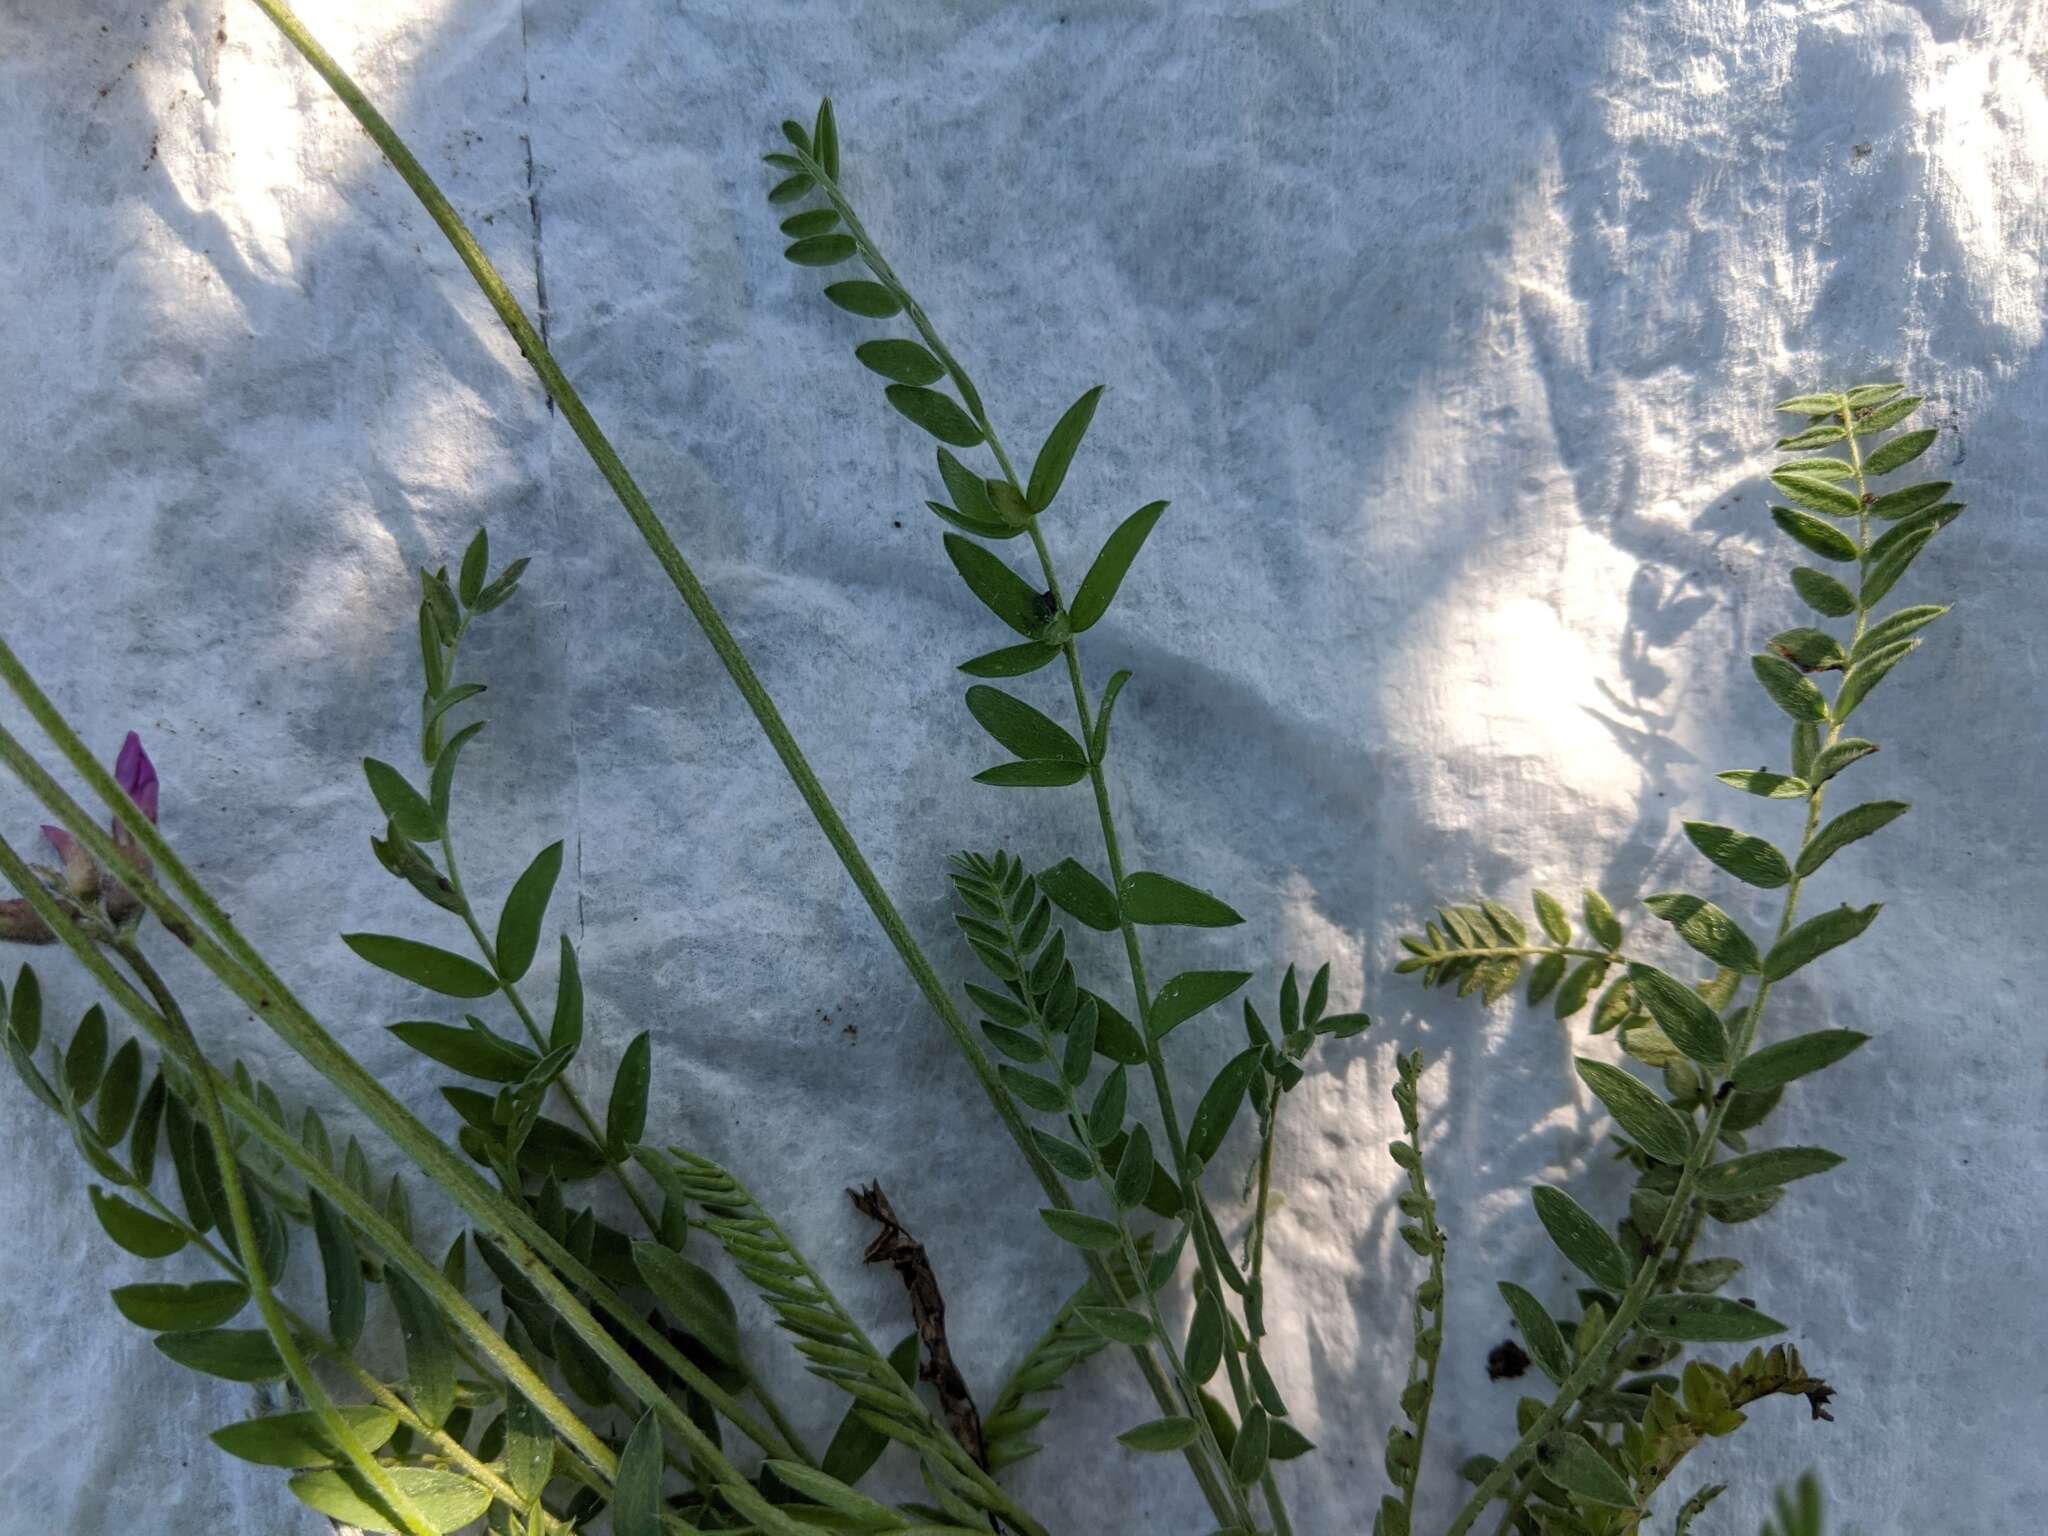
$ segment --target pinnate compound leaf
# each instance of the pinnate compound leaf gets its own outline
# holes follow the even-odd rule
[[[1091,871],[1070,857],[1043,871],[1036,877],[1038,886],[1061,909],[1091,929],[1107,933],[1118,928],[1120,916],[1116,898],[1107,885]]]
[[[1152,529],[1169,505],[1166,501],[1156,501],[1147,505],[1130,516],[1111,534],[1088,571],[1070,606],[1069,615],[1074,632],[1079,633],[1091,628],[1108,610],[1130,566],[1143,546]]]
[[[455,1473],[433,1468],[396,1465],[385,1468],[390,1480],[438,1533],[454,1532],[474,1522],[491,1505],[489,1490]],[[353,1469],[338,1468],[303,1472],[288,1480],[289,1491],[303,1503],[329,1519],[364,1532],[399,1532],[403,1527]]]
[[[1685,1342],[1712,1343],[1742,1343],[1783,1332],[1785,1325],[1755,1309],[1734,1300],[1717,1296],[1678,1293],[1652,1296],[1639,1312],[1638,1321],[1645,1330]]]
[[[1880,912],[1881,903],[1859,909],[1842,906],[1808,919],[1794,928],[1775,944],[1764,960],[1762,975],[1771,982],[1781,980],[1825,953],[1860,936]]]
[[[1228,971],[1192,971],[1179,974],[1167,982],[1153,999],[1148,1021],[1149,1032],[1154,1040],[1162,1038],[1182,1023],[1233,994],[1251,979],[1251,973]]]
[[[1621,1249],[1597,1219],[1562,1189],[1540,1184],[1531,1192],[1537,1213],[1545,1229],[1566,1258],[1604,1288],[1618,1293],[1626,1289],[1634,1273]]]
[[[1618,1125],[1650,1155],[1666,1163],[1681,1163],[1693,1147],[1693,1124],[1633,1075],[1611,1065],[1582,1057],[1574,1062],[1579,1075],[1613,1117]]]
[[[1027,584],[997,555],[957,535],[949,534],[943,539],[946,552],[968,588],[1004,623],[1029,639],[1044,624],[1039,614],[1037,591]]]
[[[890,384],[885,390],[885,395],[898,412],[937,439],[952,446],[966,448],[975,446],[983,440],[982,430],[953,399],[935,390],[904,384]]]
[[[1751,885],[1767,890],[1784,886],[1793,875],[1790,864],[1779,850],[1767,841],[1718,824],[1689,821],[1683,824],[1687,837],[1702,854],[1718,867]]]
[[[1076,452],[1091,422],[1104,387],[1098,385],[1085,392],[1061,417],[1037,455],[1030,474],[1026,495],[1030,509],[1034,512],[1045,511],[1056,498]]]
[[[1206,927],[1234,926],[1243,922],[1241,915],[1217,898],[1184,883],[1153,872],[1141,871],[1127,875],[1122,885],[1121,910],[1132,922],[1150,925],[1176,925]]]
[[[1764,1093],[1842,1060],[1871,1038],[1857,1031],[1837,1029],[1817,1031],[1778,1042],[1754,1052],[1737,1064],[1732,1076],[1738,1090]]]
[[[1647,1010],[1670,1041],[1691,1060],[1717,1067],[1728,1055],[1729,1043],[1720,1017],[1697,991],[1657,968],[1633,962],[1627,967],[1632,988],[1640,1004]]]
[[[975,685],[966,691],[966,704],[972,716],[1000,744],[1023,759],[1086,763],[1083,746],[1061,725],[1023,700],[988,685]]]
[[[253,1464],[290,1469],[321,1466],[343,1459],[343,1450],[330,1439],[319,1415],[308,1410],[273,1415],[226,1425],[212,1432],[209,1437],[224,1452]],[[375,1405],[352,1405],[336,1407],[353,1438],[365,1450],[373,1453],[389,1441],[399,1422],[392,1411]]]
[[[498,991],[498,980],[487,970],[465,957],[433,946],[400,937],[365,933],[343,934],[343,942],[362,959],[414,984],[446,996],[469,999],[484,997]]]
[[[507,898],[498,923],[495,949],[498,973],[506,982],[516,982],[526,974],[536,953],[543,919],[562,865],[563,845],[559,840],[541,851],[517,880]]]
[[[1561,1384],[1571,1372],[1571,1354],[1555,1321],[1537,1299],[1522,1287],[1504,1281],[1498,1283],[1498,1288],[1522,1333],[1531,1357],[1546,1376]]]

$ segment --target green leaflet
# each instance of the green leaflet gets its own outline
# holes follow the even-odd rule
[[[1128,571],[1152,529],[1169,505],[1166,501],[1158,501],[1144,506],[1129,517],[1112,533],[1095,559],[1070,605],[1070,622],[1075,633],[1084,632],[1098,622],[1107,611]]]
[[[1639,1324],[1646,1330],[1686,1342],[1713,1343],[1747,1342],[1784,1331],[1784,1324],[1740,1302],[1716,1296],[1679,1293],[1653,1296],[1646,1301],[1638,1316]]]
[[[352,1349],[360,1338],[366,1316],[367,1300],[360,1253],[346,1222],[317,1190],[308,1190],[308,1201],[324,1278],[330,1336],[343,1350]]]
[[[395,767],[376,759],[365,757],[361,763],[375,801],[399,832],[416,841],[429,841],[440,837],[440,828],[432,806]]]
[[[651,1040],[649,1032],[643,1030],[634,1037],[621,1057],[607,1104],[606,1147],[614,1159],[623,1161],[633,1146],[640,1141],[645,1129],[651,1078]]]
[[[1627,1288],[1634,1271],[1615,1241],[1598,1221],[1562,1189],[1538,1184],[1531,1193],[1540,1222],[1566,1258],[1604,1288],[1617,1293]]]
[[[610,1506],[611,1528],[615,1536],[662,1536],[664,1453],[660,1427],[651,1408],[639,1418],[619,1459]]]
[[[1786,885],[1792,874],[1790,863],[1778,849],[1767,841],[1718,824],[1688,821],[1682,824],[1687,837],[1702,854],[1721,869],[1752,885],[1765,889],[1774,889]]]
[[[342,934],[343,942],[362,959],[419,986],[447,996],[469,999],[487,997],[498,990],[497,978],[466,957],[419,942],[394,936],[365,933]]]
[[[238,1281],[214,1280],[187,1284],[153,1283],[133,1284],[116,1288],[109,1294],[123,1317],[137,1326],[152,1331],[188,1331],[208,1329],[224,1324],[240,1312],[250,1297],[247,1288]]]
[[[936,449],[936,460],[941,478],[961,515],[975,522],[989,525],[999,530],[996,537],[1008,537],[1021,530],[1003,526],[989,499],[986,482],[963,464],[945,448]]]
[[[115,1052],[100,1082],[94,1106],[94,1127],[101,1142],[109,1146],[117,1145],[127,1133],[136,1112],[141,1092],[142,1059],[139,1045],[135,1039],[127,1039]]]
[[[1070,1210],[1042,1208],[1039,1213],[1046,1226],[1057,1236],[1069,1243],[1085,1249],[1108,1250],[1120,1246],[1121,1238],[1118,1229],[1113,1223]]]
[[[1844,408],[1844,399],[1841,395],[1815,393],[1792,397],[1777,403],[1773,409],[1780,413],[1819,416],[1834,415]]]
[[[1872,435],[1889,428],[1910,415],[1924,401],[1922,396],[1906,396],[1857,414],[1855,430],[1858,437]]]
[[[1628,1483],[1593,1446],[1577,1434],[1559,1431],[1539,1445],[1536,1461],[1543,1474],[1578,1499],[1604,1506],[1626,1509],[1634,1506],[1635,1499]]]
[[[1752,668],[1763,689],[1785,713],[1796,721],[1821,722],[1828,719],[1828,707],[1824,696],[1795,664],[1777,655],[1759,654],[1752,658]]]
[[[814,267],[834,265],[850,259],[857,253],[856,243],[850,235],[840,233],[816,236],[797,240],[785,249],[784,256],[795,264]],[[790,178],[792,182],[802,180],[806,191],[810,184],[808,178]]]
[[[1813,786],[1803,779],[1766,770],[1729,770],[1715,775],[1719,781],[1732,787],[1761,797],[1777,799],[1805,799]]]
[[[1855,541],[1836,527],[1809,513],[1784,507],[1773,506],[1770,513],[1780,529],[1810,551],[1824,558],[1844,562],[1857,559],[1858,551]]]
[[[1205,1164],[1215,1156],[1241,1105],[1246,1092],[1259,1073],[1263,1048],[1254,1046],[1233,1057],[1221,1070],[1205,1092],[1191,1120],[1186,1142],[1189,1155]]]
[[[1020,578],[997,555],[955,534],[944,536],[944,548],[964,582],[992,613],[1021,635],[1032,637],[1045,623],[1039,612],[1039,593]]]
[[[1098,385],[1087,391],[1063,414],[1037,455],[1029,477],[1026,498],[1032,512],[1043,512],[1052,504],[1062,486],[1072,460],[1091,422],[1104,387]]]
[[[1816,786],[1825,783],[1849,765],[1876,752],[1878,748],[1875,743],[1859,738],[1841,738],[1832,745],[1821,749],[1814,757],[1808,771],[1809,782]]]
[[[343,1452],[329,1437],[319,1415],[308,1410],[273,1415],[226,1425],[212,1432],[209,1437],[224,1452],[253,1464],[291,1469],[321,1466],[343,1459]],[[373,1453],[391,1438],[399,1423],[394,1412],[374,1405],[348,1405],[336,1409],[361,1448]]]
[[[1858,937],[1878,915],[1882,904],[1874,904],[1859,910],[1845,905],[1802,922],[1774,945],[1764,961],[1763,976],[1770,981],[1780,980],[1829,951]]]
[[[478,1027],[460,1028],[431,1021],[407,1021],[387,1026],[391,1033],[411,1048],[446,1067],[483,1081],[510,1084],[522,1081],[539,1060],[532,1051]]]
[[[1555,1321],[1531,1293],[1517,1285],[1503,1281],[1498,1283],[1498,1288],[1522,1333],[1532,1359],[1553,1382],[1562,1383],[1571,1371],[1571,1354]]]
[[[1866,474],[1873,477],[1887,474],[1905,465],[1925,452],[1936,440],[1938,433],[1937,429],[1927,428],[1903,434],[1874,450],[1865,461]]]
[[[1772,483],[1798,506],[1836,517],[1854,517],[1862,508],[1857,493],[1844,488],[1829,478],[1780,469],[1771,473]]]
[[[1918,638],[1899,641],[1867,655],[1855,663],[1845,675],[1834,706],[1834,717],[1837,723],[1845,721],[1869,693],[1902,660],[1920,645]]]
[[[160,1335],[153,1341],[157,1349],[175,1362],[202,1373],[237,1382],[257,1382],[281,1379],[287,1372],[268,1333],[261,1329],[215,1329],[192,1332],[173,1332]]]
[[[1666,1163],[1681,1163],[1693,1146],[1693,1124],[1631,1074],[1613,1066],[1583,1057],[1575,1059],[1577,1072],[1623,1130],[1650,1155]]]
[[[488,1490],[450,1471],[394,1464],[385,1469],[393,1484],[404,1494],[438,1532],[448,1533],[473,1523],[489,1506],[492,1498]],[[289,1480],[288,1487],[295,1497],[322,1515],[365,1532],[398,1532],[402,1526],[352,1468],[302,1472]]]
[[[917,342],[903,339],[881,339],[867,342],[855,347],[856,358],[871,371],[901,384],[919,386],[931,384],[944,376],[945,370],[942,364]]]
[[[549,1054],[567,1049],[573,1051],[582,1041],[584,1020],[584,997],[577,957],[566,932],[560,939],[560,963],[555,1006],[549,1037]]]
[[[960,664],[959,670],[971,676],[986,678],[1005,678],[1026,675],[1039,670],[1060,656],[1059,647],[1041,642],[1028,641],[1021,644],[998,649]]]
[[[1840,581],[1824,572],[1808,567],[1795,567],[1791,573],[1791,580],[1796,592],[1809,606],[1827,617],[1843,617],[1855,612],[1858,606],[1856,596]]]
[[[108,1024],[103,1008],[96,1004],[87,1009],[65,1052],[61,1064],[63,1081],[72,1101],[81,1106],[87,1103],[97,1091],[107,1063],[109,1036]]]
[[[1839,1029],[1813,1032],[1769,1045],[1744,1058],[1731,1074],[1738,1089],[1754,1092],[1767,1091],[1838,1062],[1866,1042],[1870,1037],[1856,1031]]]
[[[890,1443],[889,1438],[860,1417],[861,1400],[856,1398],[841,1421],[821,1461],[821,1471],[845,1485],[854,1484],[869,1471]],[[918,1374],[919,1338],[913,1333],[901,1340],[888,1356],[890,1366],[905,1386],[910,1386]],[[996,1439],[991,1420],[991,1442]]]
[[[1075,1309],[1082,1321],[1106,1340],[1133,1346],[1141,1346],[1149,1342],[1153,1336],[1149,1319],[1141,1312],[1129,1308],[1084,1306]]]
[[[813,157],[822,167],[828,180],[837,181],[840,170],[840,150],[835,118],[830,97],[822,98],[814,122],[811,139]]]
[[[1832,634],[1810,627],[1801,627],[1776,634],[1768,643],[1771,651],[1791,661],[1803,671],[1840,670],[1846,666],[1847,657],[1839,641]]]
[[[1162,986],[1153,1000],[1147,1023],[1152,1039],[1161,1039],[1182,1023],[1231,995],[1251,979],[1251,973],[1230,971],[1190,971],[1176,976]]]
[[[1052,759],[1048,760],[1027,760],[997,765],[973,775],[976,782],[995,787],[1062,787],[1076,783],[1087,776],[1087,764],[1074,760]]]
[[[187,1239],[178,1227],[95,1185],[90,1187],[89,1194],[95,1215],[110,1239],[124,1250],[139,1257],[152,1259],[166,1257],[184,1248]]]
[[[1953,487],[1951,482],[1926,482],[1892,491],[1876,499],[1868,509],[1869,515],[1884,520],[1895,520],[1941,501]]]
[[[1770,1149],[1708,1164],[1701,1170],[1696,1186],[1702,1198],[1721,1199],[1754,1194],[1830,1170],[1844,1161],[1839,1155],[1819,1147],[1786,1147]]]
[[[838,307],[863,317],[880,319],[893,317],[900,312],[900,305],[890,290],[880,284],[864,280],[850,280],[830,284],[824,290],[825,296]]]
[[[1851,843],[1873,834],[1910,809],[1907,803],[1894,801],[1879,801],[1862,804],[1834,818],[1823,827],[1801,853],[1795,871],[1802,877],[1813,874],[1836,852]]]
[[[1183,1449],[1200,1437],[1200,1426],[1194,1418],[1179,1416],[1155,1420],[1119,1434],[1116,1439],[1129,1449],[1146,1453],[1170,1452]]]
[[[1121,911],[1131,921],[1139,924],[1220,927],[1239,925],[1244,920],[1236,911],[1218,899],[1184,883],[1153,872],[1141,871],[1126,875],[1121,892]]]
[[[429,1426],[440,1427],[454,1409],[457,1395],[456,1358],[439,1309],[409,1276],[394,1266],[386,1269],[385,1280],[398,1318],[405,1355],[410,1399],[416,1412]]]
[[[542,850],[515,883],[506,901],[498,923],[495,949],[498,973],[506,982],[516,982],[526,974],[536,953],[543,918],[562,865],[563,844],[559,841]]]
[[[1729,1043],[1719,1015],[1696,991],[1654,967],[1632,962],[1627,969],[1635,996],[1674,1045],[1693,1061],[1716,1067],[1727,1058]]]
[[[1757,947],[1744,930],[1725,911],[1704,899],[1684,893],[1665,893],[1646,897],[1643,904],[1655,915],[1672,924],[1689,945],[1719,964],[1746,975],[1758,972],[1761,961]]]
[[[1898,611],[1869,627],[1851,654],[1853,660],[1860,660],[1919,630],[1947,613],[1951,605],[1916,605]]]
[[[974,447],[984,439],[981,429],[950,397],[930,389],[903,384],[891,384],[885,388],[885,395],[898,412],[940,441],[956,447]]]
[[[828,206],[793,215],[781,221],[779,227],[782,233],[794,240],[830,232],[839,226],[839,216],[836,210]]]
[[[1597,891],[1587,889],[1584,893],[1582,908],[1587,926],[1601,947],[1612,950],[1622,942],[1623,930],[1610,903]]]
[[[1094,873],[1070,857],[1043,871],[1036,877],[1039,888],[1064,911],[1090,928],[1103,932],[1113,931],[1119,926],[1120,916],[1116,897]]]
[[[976,685],[966,690],[966,701],[970,714],[1001,745],[1023,759],[1085,764],[1086,756],[1081,745],[1066,729],[1028,703],[989,685]]]

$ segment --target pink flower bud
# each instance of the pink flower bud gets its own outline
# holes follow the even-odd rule
[[[25,899],[0,900],[0,942],[42,945],[54,942],[55,936]]]
[[[97,895],[100,884],[100,874],[97,866],[83,846],[64,829],[45,824],[42,829],[45,838],[56,852],[62,865],[66,890],[74,898],[88,903]]]

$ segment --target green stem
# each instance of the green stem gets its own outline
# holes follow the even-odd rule
[[[1533,1426],[1479,1484],[1445,1536],[1463,1536],[1481,1512],[1521,1470],[1522,1465],[1599,1376],[1616,1348],[1622,1343],[1662,1269],[1664,1254],[1688,1219],[1698,1175],[1713,1154],[1732,1096],[1724,1079],[1702,1132],[1682,1168],[1676,1190],[1647,1255],[1598,1341]],[[1753,1049],[1774,982],[1761,978],[1734,1041],[1731,1069]],[[1868,573],[1869,520],[1867,512],[1859,515],[1859,587],[1857,612],[1850,649],[1861,639],[1868,623],[1860,589]],[[1794,924],[1803,883],[1795,857],[1794,873],[1787,886],[1775,938],[1782,940]],[[1799,849],[1803,856],[1819,828],[1826,785],[1812,789]],[[1845,403],[1842,412],[1848,433],[1852,467],[1860,501],[1868,491],[1852,417]],[[1832,721],[1823,746],[1832,746],[1840,739],[1841,722]]]
[[[329,1437],[385,1506],[413,1536],[438,1536],[438,1529],[358,1439],[307,1363],[262,1263],[255,1229],[239,1167],[239,1157],[209,1070],[193,1073],[201,1115],[213,1147],[235,1248],[240,1257],[245,1281],[286,1373]],[[154,967],[132,942],[117,939],[112,947],[151,993],[168,1023],[185,1043],[193,1060],[206,1064],[184,1016]]]

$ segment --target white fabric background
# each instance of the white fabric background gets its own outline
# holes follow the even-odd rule
[[[1425,1502],[1447,1513],[1458,1459],[1510,1439],[1515,1389],[1484,1379],[1506,1276],[1562,1303],[1570,1284],[1525,1204],[1532,1179],[1563,1178],[1607,1211],[1622,1198],[1563,1031],[1545,1014],[1428,998],[1386,969],[1418,902],[1600,882],[1617,896],[1705,878],[1678,831],[1687,815],[1776,825],[1710,775],[1783,757],[1781,719],[1747,679],[1747,653],[1798,612],[1764,505],[1775,396],[1904,371],[1945,431],[1933,457],[1974,508],[1924,556],[1902,595],[1959,602],[1858,722],[1886,744],[1853,791],[1915,800],[1915,815],[1832,862],[1822,898],[1886,901],[1875,936],[1782,989],[1775,1028],[1862,1027],[1875,1043],[1789,1096],[1773,1134],[1837,1148],[1848,1165],[1712,1247],[1758,1261],[1743,1283],[1842,1392],[1833,1426],[1773,1403],[1673,1485],[1738,1480],[1705,1529],[1752,1532],[1768,1485],[1819,1464],[1845,1529],[2035,1531],[2048,1490],[2043,995],[2041,521],[2048,18],[2031,4],[1064,4],[308,1],[307,18],[389,111],[530,302],[542,280],[551,341],[704,575],[922,939],[959,974],[940,866],[959,844],[1093,854],[1085,796],[990,792],[953,663],[1002,640],[947,568],[929,517],[930,451],[849,355],[867,333],[781,258],[758,162],[779,118],[835,94],[856,201],[1025,452],[1086,384],[1111,387],[1051,530],[1071,580],[1117,517],[1159,495],[1176,504],[1087,653],[1095,678],[1130,664],[1113,773],[1134,860],[1217,889],[1252,919],[1232,934],[1157,939],[1158,964],[1242,959],[1270,999],[1280,959],[1333,960],[1342,1004],[1365,994],[1381,1028],[1325,1056],[1286,1125],[1275,1238],[1278,1375],[1322,1454],[1283,1473],[1304,1533],[1360,1530],[1379,1496],[1416,1268],[1393,1234],[1389,1053],[1422,1043],[1432,1167],[1450,1237],[1450,1333]],[[1011,1151],[643,549],[432,227],[316,80],[239,0],[1,0],[0,624],[95,743],[142,729],[164,777],[164,826],[345,1040],[439,1124],[430,1073],[380,1031],[423,1000],[342,950],[342,929],[440,930],[371,860],[359,754],[405,759],[414,702],[413,568],[455,558],[475,524],[535,566],[471,658],[495,704],[466,794],[472,879],[493,892],[556,835],[574,850],[555,913],[579,938],[593,992],[592,1086],[637,1028],[657,1034],[655,1131],[726,1160],[769,1197],[879,1335],[903,1327],[894,1278],[864,1271],[842,1185],[878,1176],[935,1255],[964,1368],[987,1395],[1074,1278]],[[103,1241],[58,1128],[12,1084],[0,1092],[0,1531],[311,1531],[275,1477],[222,1458],[204,1431],[252,1410],[251,1394],[168,1366],[103,1295],[146,1269]],[[1019,1489],[1060,1530],[1206,1530],[1177,1462],[1123,1457],[1105,1438],[1146,1413],[1124,1367],[1107,1357],[1075,1379]],[[209,1000],[204,1022],[300,1099],[327,1096],[251,1022]],[[1227,1010],[1175,1038],[1179,1081],[1193,1095],[1236,1037]],[[763,1340],[811,1428],[836,1412]],[[60,1020],[87,1000],[73,969],[44,961]],[[0,798],[10,838],[40,819],[11,784]],[[1716,896],[1759,924],[1776,907],[1714,881]]]

